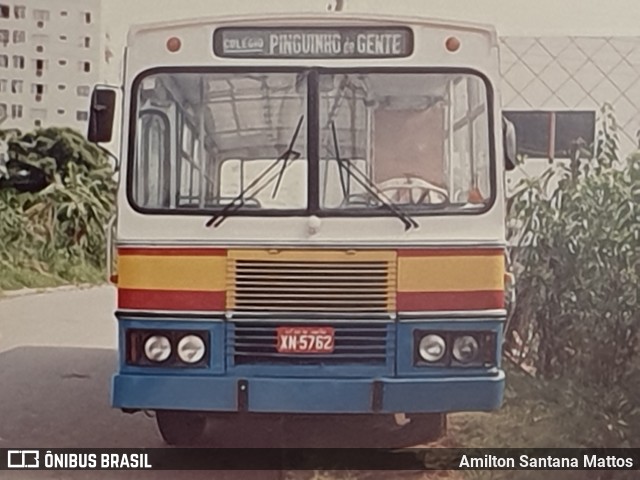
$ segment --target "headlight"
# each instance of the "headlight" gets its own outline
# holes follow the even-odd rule
[[[178,342],[177,353],[179,357],[183,362],[191,364],[199,362],[204,357],[206,350],[205,344],[201,337],[194,335],[186,335]]]
[[[455,339],[452,351],[454,358],[461,363],[471,363],[477,359],[479,351],[479,346],[477,341],[473,336],[464,335],[466,336],[461,336]]]
[[[422,338],[419,343],[418,351],[421,358],[428,362],[438,362],[444,357],[446,350],[446,344],[443,338],[434,334],[429,334]]]
[[[146,340],[144,347],[145,356],[151,361],[156,362],[162,362],[168,359],[171,354],[171,343],[167,337],[159,335],[153,335]]]

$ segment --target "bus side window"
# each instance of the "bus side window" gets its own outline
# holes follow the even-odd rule
[[[137,203],[145,207],[169,207],[171,184],[170,170],[171,166],[170,155],[170,127],[169,120],[164,112],[154,111],[142,112],[140,123],[140,140],[134,179]]]
[[[189,207],[197,207],[200,195],[200,143],[191,127],[185,121],[182,128],[182,150],[180,154],[178,194],[178,206]]]

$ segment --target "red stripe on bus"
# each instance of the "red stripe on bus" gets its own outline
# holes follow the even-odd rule
[[[491,290],[487,291],[442,292],[397,292],[397,307],[398,311],[427,311],[450,310],[464,310],[499,309],[505,307],[504,291],[499,291]]]
[[[452,248],[441,248],[443,249],[434,248],[432,249],[405,249],[396,251],[399,257],[420,257],[443,256],[500,256],[504,255],[504,249],[502,248]]]
[[[226,256],[228,250],[213,248],[157,248],[122,248],[118,249],[118,254],[121,255],[156,256]]]
[[[141,309],[150,310],[219,311],[224,310],[226,301],[226,293],[223,291],[186,291],[164,290],[124,289],[118,289],[118,307],[125,309]]]

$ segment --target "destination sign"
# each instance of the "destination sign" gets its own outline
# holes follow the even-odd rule
[[[413,33],[409,28],[401,27],[307,27],[303,28],[283,27],[266,28],[242,27],[237,28],[225,27],[216,30],[214,34],[214,51],[217,56],[239,58],[374,58],[405,57],[413,53]]]

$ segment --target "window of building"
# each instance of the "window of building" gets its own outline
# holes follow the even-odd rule
[[[83,71],[87,73],[91,71],[91,63],[87,61],[84,61],[83,63],[82,61],[80,65],[82,70]]]
[[[3,29],[4,30],[0,30],[0,44],[3,44],[1,45],[6,46],[9,42],[10,37],[10,33],[9,30]]]
[[[0,92],[6,92],[8,87],[8,80],[6,79],[0,79]]]
[[[38,45],[37,47],[36,45],[36,52],[39,53],[43,53],[44,51],[44,47],[42,45]]]
[[[45,120],[47,116],[47,110],[42,108],[37,108],[39,109],[31,109],[31,110],[30,114],[33,119]]]
[[[87,121],[88,119],[88,112],[84,111],[77,111],[76,114],[76,119],[79,121]]]
[[[9,5],[1,4],[0,5],[0,18],[8,18],[10,17],[11,9]]]
[[[0,118],[4,119],[7,115],[7,104],[1,103],[0,104]]]
[[[77,95],[83,97],[88,97],[90,94],[90,90],[91,90],[89,86],[78,86],[77,89]]]
[[[66,66],[67,64],[67,60],[63,59],[60,59],[58,62],[60,66]]]
[[[34,126],[37,127],[41,127],[42,123],[43,122],[39,119],[36,119],[34,122]]]
[[[42,46],[48,44],[49,40],[49,36],[45,34],[35,34],[30,37],[30,43]]]
[[[13,104],[11,110],[11,114],[12,118],[22,118],[23,116],[23,106],[21,105],[17,105]]]
[[[57,111],[58,115],[63,115],[67,112],[63,109],[58,109]]]
[[[14,93],[18,94],[23,92],[23,81],[21,80],[12,80],[11,86],[11,90],[13,94]]]
[[[61,11],[60,14],[61,16],[66,17],[68,16],[68,12],[66,11]]]
[[[90,48],[91,44],[91,37],[85,36],[84,38],[83,36],[82,46],[85,48]]]
[[[86,24],[91,24],[92,20],[92,16],[91,12],[85,12],[84,15],[84,20]]]
[[[24,43],[26,40],[26,35],[25,31],[21,30],[17,30],[13,32],[13,42],[16,44]]]
[[[0,55],[0,68],[7,68],[9,65],[9,59],[8,55]]]
[[[13,68],[18,69],[24,69],[25,67],[25,57],[20,55],[14,55],[13,58]]]
[[[60,35],[59,37],[60,41],[66,42],[68,38],[66,35]]]
[[[41,76],[43,71],[47,68],[47,63],[45,60],[41,59],[36,59],[34,62],[36,72],[37,76]]]
[[[50,20],[50,13],[48,10],[36,9],[34,10],[33,11],[33,18],[36,20],[42,21],[46,21]]]
[[[43,98],[43,94],[47,91],[45,85],[41,84],[32,84],[31,91],[34,95],[35,93],[35,98],[36,102],[41,102]]]
[[[65,88],[67,88],[65,84],[59,84],[58,86],[58,90],[63,91],[67,89]]]
[[[42,21],[38,21],[36,25],[37,25],[38,28],[43,28],[44,26],[44,22]]]
[[[16,19],[22,19],[26,18],[26,7],[21,5],[16,5],[14,8],[14,14]]]
[[[531,158],[546,158],[550,160],[566,158],[570,158],[572,150],[576,141],[584,142],[586,146],[593,144],[595,135],[595,111],[506,111],[503,115],[515,125],[518,144],[518,153]]]

